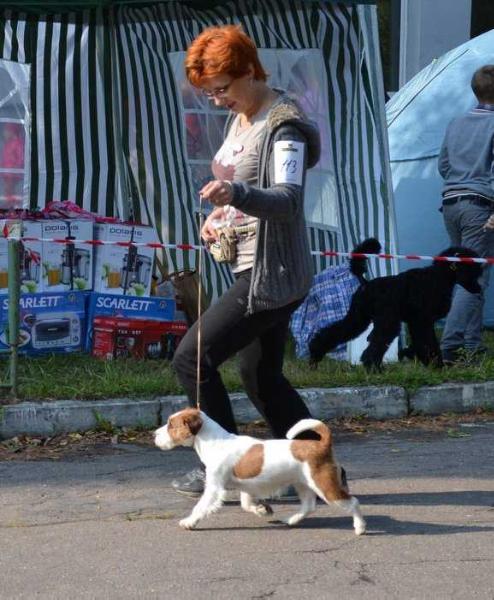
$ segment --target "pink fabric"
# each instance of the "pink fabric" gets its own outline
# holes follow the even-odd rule
[[[7,123],[3,125],[3,132],[4,142],[0,156],[0,167],[7,169],[22,169],[24,166],[24,151],[23,128],[19,124],[13,123]],[[3,191],[6,198],[7,204],[14,206],[17,202],[19,194],[15,191],[19,183],[23,178],[22,173],[1,173],[0,178],[3,184]]]

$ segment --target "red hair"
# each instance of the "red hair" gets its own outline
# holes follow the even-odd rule
[[[201,87],[206,79],[226,74],[234,78],[242,77],[248,73],[249,65],[254,68],[254,79],[266,81],[267,75],[260,62],[255,44],[242,30],[240,26],[232,25],[212,27],[207,28],[192,42],[187,51],[185,62],[185,69],[187,78],[194,87]]]

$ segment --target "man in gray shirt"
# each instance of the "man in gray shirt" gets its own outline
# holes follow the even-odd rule
[[[472,80],[472,89],[478,101],[478,105],[466,114],[452,120],[448,126],[439,157],[439,171],[444,180],[442,209],[444,220],[452,245],[459,245],[471,248],[483,257],[494,256],[494,234],[488,222],[494,210],[494,65],[486,65],[475,71]],[[484,350],[481,344],[484,298],[488,284],[489,269],[487,265],[479,282],[483,290],[481,294],[471,294],[461,287],[457,288],[442,336],[441,348],[445,364],[452,364],[460,358],[462,351],[481,354]]]

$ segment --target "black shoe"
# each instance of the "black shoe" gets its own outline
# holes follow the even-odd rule
[[[459,363],[463,361],[464,349],[460,347],[458,348],[444,349],[441,351],[443,363],[447,366],[451,366]]]
[[[479,346],[472,348],[464,347],[464,351],[469,357],[476,358],[481,358],[488,354],[488,349],[486,346],[480,345]]]
[[[172,488],[178,493],[190,497],[199,497],[203,494],[205,485],[205,471],[201,468],[196,468],[179,479],[173,480],[171,484]]]

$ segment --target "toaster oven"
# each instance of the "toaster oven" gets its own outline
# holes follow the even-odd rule
[[[77,346],[81,341],[81,323],[78,315],[69,313],[58,314],[52,313],[47,314],[45,313],[38,318],[32,326],[31,333],[31,341],[33,348],[42,349]]]

